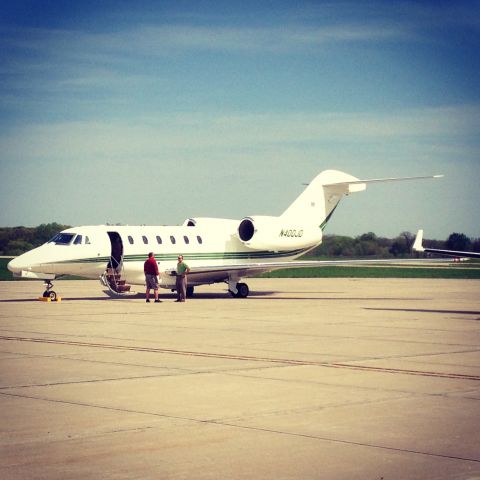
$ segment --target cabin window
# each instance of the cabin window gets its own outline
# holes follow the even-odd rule
[[[73,243],[76,245],[82,244],[82,235],[77,235]]]
[[[57,245],[69,245],[76,234],[72,233],[59,233],[53,237],[48,243],[54,243]]]
[[[128,239],[129,243],[133,245],[134,243],[134,241],[132,236],[128,236]]]
[[[176,244],[176,240],[174,236],[170,236],[170,239],[172,244]]]
[[[148,240],[146,236],[142,236],[142,239],[144,244],[148,244]]]
[[[162,240],[160,236],[157,235],[156,238],[158,244],[162,244]]]
[[[189,244],[189,238],[186,236],[183,237],[184,239],[185,244]]]
[[[202,238],[199,236],[197,236],[197,240],[199,244],[202,244],[203,242]]]

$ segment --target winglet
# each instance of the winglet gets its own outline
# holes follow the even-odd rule
[[[424,248],[422,244],[423,240],[423,229],[419,229],[417,233],[413,246],[413,250],[417,252],[424,252]]]

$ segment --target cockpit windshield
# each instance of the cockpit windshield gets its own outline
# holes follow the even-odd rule
[[[54,243],[57,245],[69,245],[76,234],[72,233],[58,233],[47,243]]]

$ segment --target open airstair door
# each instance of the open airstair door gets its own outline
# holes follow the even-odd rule
[[[105,273],[103,277],[105,285],[114,293],[119,294],[125,294],[130,292],[131,285],[126,285],[126,281],[122,279],[123,263],[123,243],[120,234],[114,231],[108,232],[111,244],[111,255]]]

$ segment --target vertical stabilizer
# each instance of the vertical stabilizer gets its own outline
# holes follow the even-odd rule
[[[363,190],[367,187],[363,184],[359,183],[359,179],[353,176],[343,172],[335,170],[325,170],[315,177],[300,195],[283,213],[280,217],[289,218],[293,218],[306,224],[314,224],[323,228],[333,212],[343,195]],[[350,182],[354,182],[353,186]]]
[[[287,209],[280,218],[295,219],[302,222],[306,225],[318,225],[323,229],[343,195],[347,195],[365,190],[368,184],[375,183],[405,181],[429,179],[442,178],[442,175],[390,178],[385,178],[361,180],[349,174],[335,170],[325,170],[319,174]]]

